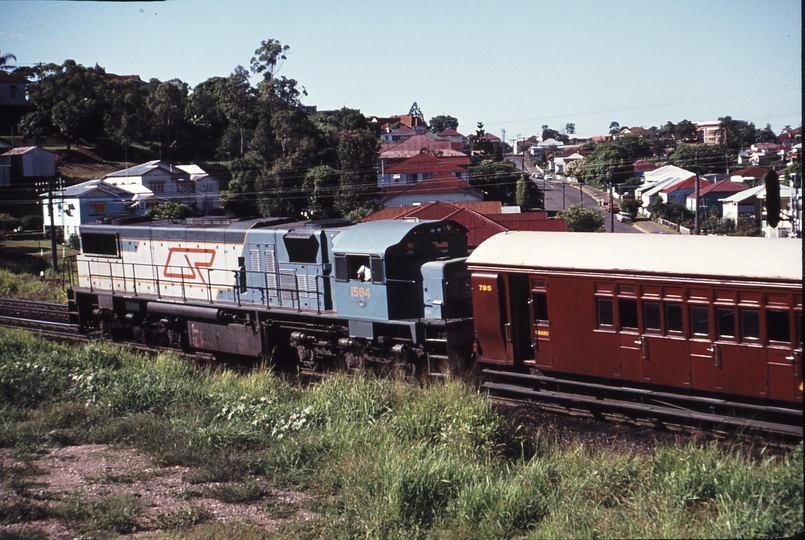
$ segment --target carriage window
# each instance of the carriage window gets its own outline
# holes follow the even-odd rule
[[[618,299],[618,303],[620,328],[634,329],[638,329],[638,318],[637,301],[633,299]]]
[[[760,338],[760,324],[759,311],[754,309],[740,309],[741,323],[741,333],[742,339],[756,340]]]
[[[666,323],[668,332],[684,332],[683,313],[683,309],[681,304],[666,304],[665,307]]]
[[[532,292],[532,308],[534,321],[548,321],[547,310],[547,294],[540,292]]]
[[[705,306],[691,306],[690,310],[691,320],[691,328],[694,335],[703,335],[705,336],[709,335],[709,308]]]
[[[612,299],[606,298],[596,298],[597,305],[598,325],[599,327],[606,326],[614,326],[613,303]]]
[[[789,316],[787,311],[770,310],[766,310],[766,328],[768,340],[778,342],[790,342],[790,337]]]
[[[717,320],[717,334],[719,338],[726,337],[735,337],[735,310],[731,308],[717,308],[716,312]]]
[[[646,331],[661,331],[661,311],[660,304],[655,302],[643,302],[644,319],[644,323]]]

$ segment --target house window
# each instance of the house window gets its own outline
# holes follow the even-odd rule
[[[89,206],[89,215],[105,215],[105,203],[90,203]]]
[[[163,181],[159,182],[151,182],[149,183],[149,187],[153,193],[163,193],[165,189],[165,183],[166,182]]]
[[[17,97],[18,88],[16,85],[12,85],[8,88],[10,88],[10,96],[12,99]]]

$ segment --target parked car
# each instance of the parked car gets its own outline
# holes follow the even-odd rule
[[[632,219],[630,215],[622,212],[621,212],[616,215],[616,217],[620,222],[624,223],[628,223],[632,222]]]
[[[611,205],[608,201],[604,206],[605,211],[610,212],[610,211],[614,212],[618,212],[621,210],[620,209],[617,203],[611,203]]]

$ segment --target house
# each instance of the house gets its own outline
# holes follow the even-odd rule
[[[721,125],[720,121],[701,121],[692,123],[696,126],[698,139],[701,143],[712,145],[717,145],[721,143]]]
[[[737,222],[740,220],[760,222],[762,211],[762,202],[757,195],[765,193],[765,186],[762,184],[749,188],[731,195],[721,200],[722,208],[722,216],[726,219],[731,219]]]
[[[145,201],[154,197],[151,193],[145,194],[135,186],[129,185],[118,186],[101,180],[91,180],[65,188],[53,191],[53,210],[54,226],[62,231],[65,239],[74,234],[78,234],[80,224],[98,220],[108,215],[126,214],[131,215],[142,215],[146,208]],[[44,233],[49,232],[51,222],[50,213],[50,200],[48,192],[40,195],[42,203],[42,213],[44,220]]]
[[[593,150],[579,150],[578,147],[567,147],[553,156],[552,165],[552,170],[558,173],[564,173],[568,164],[583,159],[591,154]]]
[[[726,180],[714,184],[710,184],[699,192],[699,209],[701,214],[706,216],[711,209],[717,209],[718,215],[722,215],[722,200],[732,195],[748,189],[746,185]],[[696,211],[696,204],[695,193],[690,193],[686,199],[686,207],[691,211]]]
[[[763,182],[763,179],[769,170],[761,167],[751,166],[732,173],[729,179],[734,182],[743,183],[750,187],[755,186]]]
[[[643,172],[643,184],[635,190],[635,198],[641,201],[641,212],[646,215],[650,206],[659,195],[661,191],[677,183],[683,182],[691,177],[695,173],[672,165],[666,165],[655,170]]]
[[[438,201],[447,202],[476,202],[483,201],[483,192],[477,188],[445,171],[443,171],[431,177],[414,184],[394,186],[390,186],[383,190],[382,204],[387,207],[403,207],[414,206]]]
[[[383,188],[391,186],[415,184],[441,174],[449,174],[465,182],[469,182],[469,173],[467,169],[458,165],[454,162],[439,158],[424,150],[418,154],[401,162],[392,164],[384,168],[379,178],[379,187]]]
[[[54,154],[37,146],[28,146],[7,149],[0,157],[0,212],[8,213],[17,217],[39,213],[37,192],[47,188],[47,183],[55,178],[56,170]]]
[[[209,176],[206,172],[196,165],[173,165],[159,160],[155,160],[106,175],[103,179],[106,183],[121,186],[138,184],[146,188],[161,200],[183,203],[205,214],[219,207],[219,185],[217,180]]]
[[[388,128],[381,133],[381,140],[385,143],[395,143],[409,138],[417,133],[412,129],[406,126],[400,126],[400,127],[393,129]]]
[[[539,142],[535,145],[531,145],[530,151],[531,155],[535,157],[541,154],[546,148],[553,147],[559,150],[565,149],[565,144],[561,141],[552,138],[548,138]],[[574,146],[574,148],[578,148],[578,146]]]
[[[402,174],[409,180],[416,178],[418,182],[439,172],[448,171],[463,178],[468,179],[467,169],[470,163],[469,156],[454,148],[455,143],[448,140],[422,134],[413,136],[397,143],[381,144],[378,160],[378,185],[381,189],[392,185],[404,183]],[[389,173],[388,170],[396,165],[402,165],[396,172]],[[418,159],[403,166],[402,163],[412,158]],[[428,154],[438,162],[422,156]],[[419,166],[426,167],[420,170],[414,170]],[[395,178],[395,174],[402,176]]]
[[[693,175],[688,178],[680,182],[675,183],[661,190],[659,195],[665,204],[674,203],[685,205],[687,196],[693,193],[695,197],[695,192],[697,181],[696,175]],[[700,192],[710,184],[706,179],[700,178],[698,182]]]
[[[767,222],[766,193],[765,189],[757,193],[757,197],[760,201],[762,206],[761,225],[764,236],[768,238],[787,238],[792,236],[792,231],[796,228],[801,237],[802,228],[802,224],[799,218],[799,212],[796,207],[791,207],[792,191],[789,185],[780,185],[780,220],[776,227],[770,227]],[[801,191],[797,190],[794,194],[794,200],[797,201],[797,206],[801,209]]]
[[[647,172],[656,170],[659,167],[655,164],[643,159],[639,159],[634,162],[633,167],[633,176],[643,178]]]
[[[452,144],[454,149],[464,152],[469,146],[469,138],[463,135],[454,129],[448,128],[437,133],[438,138],[450,141]]]
[[[24,108],[28,106],[27,91],[28,81],[11,75],[9,73],[0,70],[0,106],[15,106]]]

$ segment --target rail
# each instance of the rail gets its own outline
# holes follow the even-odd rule
[[[325,280],[333,280],[332,276],[301,274],[294,268],[285,269],[281,268],[276,272],[264,272],[183,265],[169,265],[159,268],[155,265],[146,263],[124,263],[118,259],[96,260],[77,260],[75,272],[79,277],[76,284],[93,292],[108,291],[118,294],[128,294],[134,297],[161,298],[166,297],[179,298],[212,304],[233,303],[239,306],[245,302],[261,305],[268,310],[279,307],[290,307],[302,311],[304,298],[311,298],[308,307],[316,309],[320,314],[325,302]],[[248,287],[243,291],[242,277]]]

